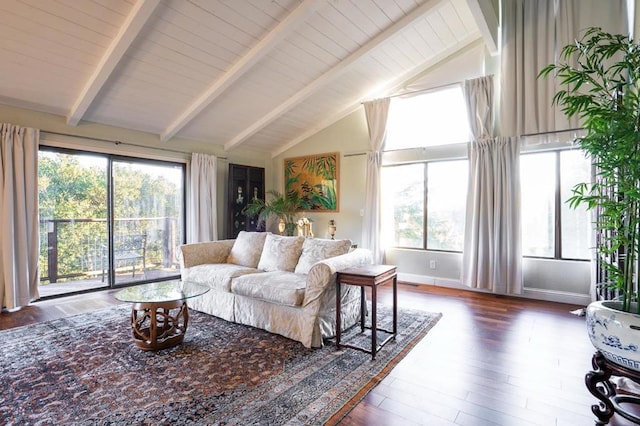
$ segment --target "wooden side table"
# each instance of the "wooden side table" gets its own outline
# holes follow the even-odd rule
[[[374,360],[377,352],[387,343],[396,337],[397,331],[397,277],[396,266],[388,265],[364,265],[359,267],[354,267],[342,270],[337,272],[336,289],[337,293],[336,302],[336,346],[338,350],[342,346],[362,351],[372,355],[372,360]],[[360,324],[362,333],[366,328],[371,330],[371,350],[354,345],[345,343],[341,343],[341,308],[340,304],[341,284],[360,286],[361,290],[360,298],[361,304],[361,313]],[[377,327],[377,287],[390,282],[393,284],[393,326],[392,330],[385,329]],[[370,327],[365,327],[366,298],[365,293],[365,287],[371,287],[371,296],[372,314]],[[379,344],[377,341],[377,331],[382,331],[391,334]]]

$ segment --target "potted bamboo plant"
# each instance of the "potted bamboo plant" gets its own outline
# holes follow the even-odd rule
[[[279,221],[280,232],[290,236],[293,235],[297,226],[297,215],[302,203],[296,191],[285,195],[275,190],[271,190],[266,192],[270,199],[268,200],[254,199],[243,209],[243,213],[252,216],[258,215],[258,221],[265,221],[271,217],[276,217]]]
[[[587,309],[587,327],[592,344],[609,360],[640,371],[640,305],[638,301],[638,265],[640,240],[640,46],[627,36],[603,32],[600,28],[589,28],[580,40],[563,48],[560,63],[547,66],[540,72],[540,76],[558,78],[562,87],[555,95],[553,101],[566,115],[579,117],[586,131],[584,136],[577,138],[575,142],[593,162],[596,171],[594,182],[587,182],[577,185],[568,201],[571,206],[583,205],[596,212],[595,228],[597,233],[596,260],[606,273],[607,281],[599,284],[614,290],[619,296],[613,300],[592,302]]]

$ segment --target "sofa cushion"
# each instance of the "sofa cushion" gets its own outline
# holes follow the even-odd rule
[[[245,275],[235,278],[231,282],[231,293],[239,295],[284,305],[293,306],[301,306],[304,299],[305,288],[306,284],[306,277],[303,275],[280,271],[274,271],[255,274]]]
[[[258,266],[258,269],[266,271],[282,271],[293,272],[300,257],[304,238],[299,236],[293,237],[268,234],[266,238]]]
[[[231,279],[239,276],[261,272],[260,270],[253,268],[248,268],[240,265],[230,264],[203,264],[189,268],[185,268],[182,272],[182,280],[186,281],[190,281],[202,284],[219,291],[229,292]]]
[[[227,263],[245,266],[252,268],[256,268],[260,259],[267,233],[263,232],[254,232],[240,231],[235,241],[227,258]]]
[[[302,249],[302,253],[295,268],[295,273],[308,274],[312,266],[316,263],[323,260],[340,255],[348,253],[351,246],[351,241],[346,239],[340,240],[319,239],[313,238],[309,238],[304,241]]]

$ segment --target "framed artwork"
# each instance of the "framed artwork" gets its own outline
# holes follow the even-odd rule
[[[284,159],[285,192],[287,196],[299,200],[299,211],[330,212],[339,212],[338,193],[339,169],[339,153],[332,153],[320,154]]]

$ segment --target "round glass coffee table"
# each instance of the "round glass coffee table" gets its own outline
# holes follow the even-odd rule
[[[131,318],[131,326],[135,345],[144,350],[157,350],[176,346],[182,342],[187,329],[188,321],[188,314],[187,299],[199,296],[209,291],[209,288],[203,285],[187,281],[173,280],[139,285],[126,288],[116,293],[115,298],[121,301],[133,303]]]

